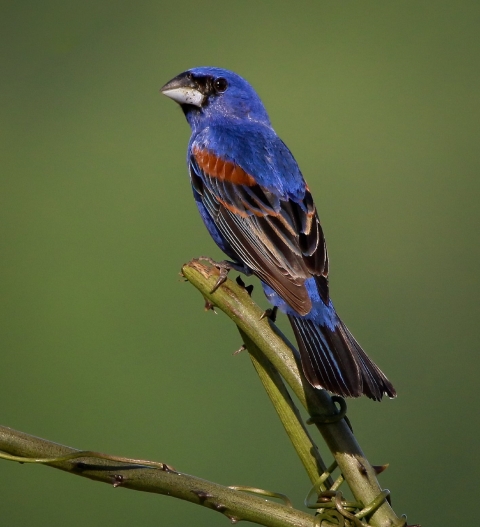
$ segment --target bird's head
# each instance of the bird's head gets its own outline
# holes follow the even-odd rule
[[[269,117],[258,95],[249,83],[237,74],[227,70],[211,67],[201,67],[188,70],[175,77],[160,89],[163,94],[180,104],[192,129],[196,129],[207,126],[216,121],[224,122],[234,120],[240,120],[255,121],[270,126]]]

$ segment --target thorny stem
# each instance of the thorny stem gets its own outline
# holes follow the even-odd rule
[[[202,294],[206,301],[219,308],[236,323],[243,336],[248,349],[248,338],[260,350],[288,384],[301,403],[314,419],[315,423],[336,461],[356,500],[366,507],[376,500],[382,492],[374,469],[365,456],[345,419],[332,423],[322,425],[318,416],[331,416],[337,414],[336,406],[326,391],[314,389],[304,377],[296,350],[273,324],[268,319],[250,297],[246,290],[229,279],[213,293],[211,291],[218,277],[218,270],[213,267],[207,267],[194,260],[182,267],[182,273]],[[400,527],[405,525],[405,519],[397,516],[386,500],[374,513],[368,522],[374,527]],[[300,456],[304,465],[306,460]]]
[[[389,491],[382,491],[376,478],[375,471],[363,454],[344,418],[332,423],[330,418],[338,414],[335,404],[325,391],[314,390],[303,377],[297,352],[275,326],[268,321],[245,289],[228,280],[212,294],[212,288],[217,279],[218,272],[195,261],[183,266],[182,273],[202,293],[209,305],[218,307],[236,323],[260,378],[317,492],[330,488],[324,494],[331,494],[337,510],[329,515],[322,513],[315,517],[290,507],[247,494],[245,491],[284,499],[280,494],[247,487],[226,487],[178,472],[165,463],[125,458],[92,452],[80,451],[0,426],[0,457],[14,461],[43,463],[70,473],[124,488],[167,495],[205,506],[225,515],[234,523],[245,520],[270,527],[332,527],[344,524],[346,520],[362,526],[359,519],[374,512],[368,522],[374,527],[400,527],[405,525],[404,519],[398,518],[385,500]],[[332,486],[331,472],[335,464],[327,470],[317,448],[302,421],[300,415],[283,383],[282,377],[308,411],[331,451],[342,474]],[[341,493],[335,491],[344,476],[358,503],[343,502]],[[363,510],[354,515],[349,512],[353,506],[364,506]]]
[[[249,352],[251,360],[268,395],[271,400],[288,435],[312,483],[315,483],[327,469],[314,442],[305,426],[297,409],[278,372],[246,334],[240,329],[241,336]],[[325,486],[320,490],[326,490]]]
[[[204,506],[225,515],[234,523],[245,520],[270,527],[315,527],[315,520],[313,516],[288,506],[264,499],[239,490],[233,489],[192,476],[175,471],[166,464],[137,460],[140,464],[115,461],[122,458],[111,457],[103,454],[83,452],[20,432],[7,427],[0,426],[0,450],[21,458],[34,458],[46,461],[49,466],[80,476],[109,484],[116,487],[161,494],[171,496]],[[279,496],[275,493],[269,493],[270,496]],[[147,468],[146,463],[153,464]],[[80,455],[83,457],[69,458]]]

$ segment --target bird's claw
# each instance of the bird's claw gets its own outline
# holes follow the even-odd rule
[[[210,292],[210,294],[214,293],[227,279],[229,271],[233,268],[232,264],[226,260],[224,261],[218,262],[209,257],[205,256],[202,256],[197,258],[198,261],[206,261],[211,265],[219,270],[219,276],[214,286]]]
[[[211,294],[215,292],[227,279],[229,271],[231,270],[231,266],[227,264],[226,266],[218,267],[219,269],[219,276],[214,286],[210,292]]]

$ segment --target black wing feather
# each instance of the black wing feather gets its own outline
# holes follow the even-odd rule
[[[192,184],[201,197],[203,203],[221,233],[243,264],[247,265],[259,278],[271,287],[294,309],[301,315],[307,314],[311,308],[311,302],[304,284],[305,280],[313,275],[320,280],[320,291],[322,299],[328,304],[328,284],[327,280],[328,260],[323,233],[310,192],[306,188],[303,200],[299,202],[289,199],[284,199],[259,185],[247,185],[237,184],[206,174],[198,165],[193,157],[190,167]]]

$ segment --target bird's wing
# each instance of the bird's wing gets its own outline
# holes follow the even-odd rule
[[[248,266],[255,274],[302,316],[311,310],[312,305],[305,283],[308,278],[315,277],[320,295],[324,302],[328,304],[328,260],[323,233],[311,195],[306,185],[303,198],[298,200],[280,195],[258,184],[254,176],[248,173],[237,164],[222,157],[212,151],[192,145],[189,162],[192,185],[215,224],[241,262]]]

